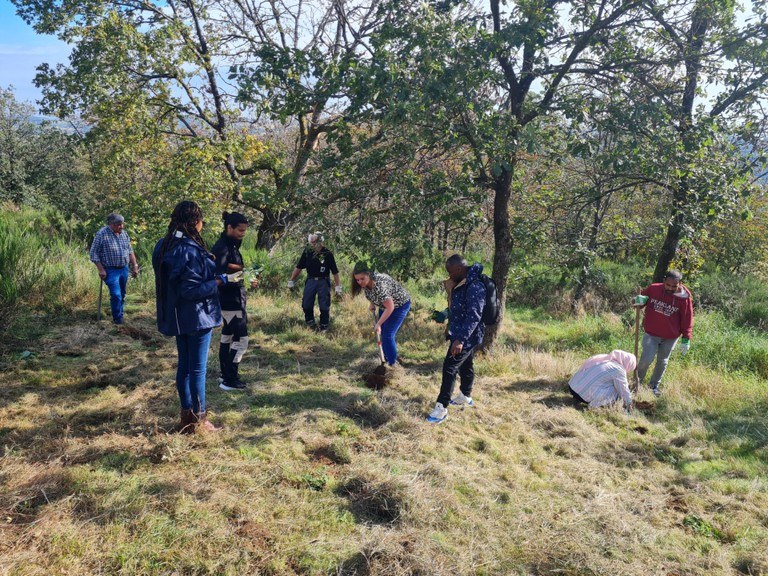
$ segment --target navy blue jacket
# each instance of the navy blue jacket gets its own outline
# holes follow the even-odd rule
[[[466,278],[453,289],[451,297],[450,308],[449,336],[452,341],[458,341],[462,343],[465,349],[471,347],[476,346],[482,342],[484,334],[484,325],[482,321],[482,316],[486,295],[486,289],[479,277],[483,269],[482,264],[475,264],[468,268]]]
[[[185,236],[178,240],[174,239],[175,246],[165,253],[161,268],[160,253],[165,238],[158,241],[153,252],[152,262],[155,273],[157,316],[158,329],[163,335],[172,336],[186,334],[212,328],[221,324],[221,309],[218,297],[218,290],[214,274],[215,263],[208,253],[192,239]]]

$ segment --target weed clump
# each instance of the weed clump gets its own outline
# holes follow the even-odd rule
[[[402,485],[393,481],[379,482],[365,477],[355,477],[350,479],[337,489],[337,493],[348,498],[350,502],[350,510],[360,522],[365,522],[375,524],[392,524],[398,522],[406,511],[411,508],[406,488]]]
[[[362,399],[356,400],[351,404],[348,410],[351,415],[354,419],[359,421],[365,426],[375,428],[382,426],[391,420],[392,416],[380,403],[377,398],[370,398],[365,400]]]
[[[351,463],[352,459],[351,453],[347,443],[336,441],[331,442],[331,443],[319,446],[311,450],[310,453],[315,460],[326,461],[332,464],[336,464],[345,465]]]

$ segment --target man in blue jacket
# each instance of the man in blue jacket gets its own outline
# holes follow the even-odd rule
[[[480,278],[483,268],[479,263],[468,267],[467,260],[455,253],[445,261],[450,280],[447,284],[450,316],[448,336],[450,345],[442,367],[442,386],[434,408],[427,418],[427,422],[440,423],[448,417],[448,404],[462,407],[474,405],[471,395],[474,382],[474,372],[473,359],[475,351],[482,342],[484,334],[484,325],[482,317],[486,299],[486,288]],[[457,373],[460,378],[460,393],[451,399]]]

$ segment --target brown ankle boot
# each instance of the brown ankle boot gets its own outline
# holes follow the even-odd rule
[[[203,432],[216,432],[222,429],[216,426],[207,419],[207,411],[199,412],[195,416],[197,420],[197,424],[196,425],[197,429]]]
[[[194,413],[191,409],[181,409],[180,413],[180,417],[179,432],[182,434],[193,434],[195,430],[195,426],[197,419]]]

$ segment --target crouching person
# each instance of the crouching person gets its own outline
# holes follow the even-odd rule
[[[569,390],[576,401],[588,404],[590,409],[613,404],[619,400],[623,401],[625,409],[632,410],[632,397],[628,383],[628,374],[634,370],[637,364],[636,355],[620,350],[614,350],[608,354],[595,355],[586,360],[569,382]]]

